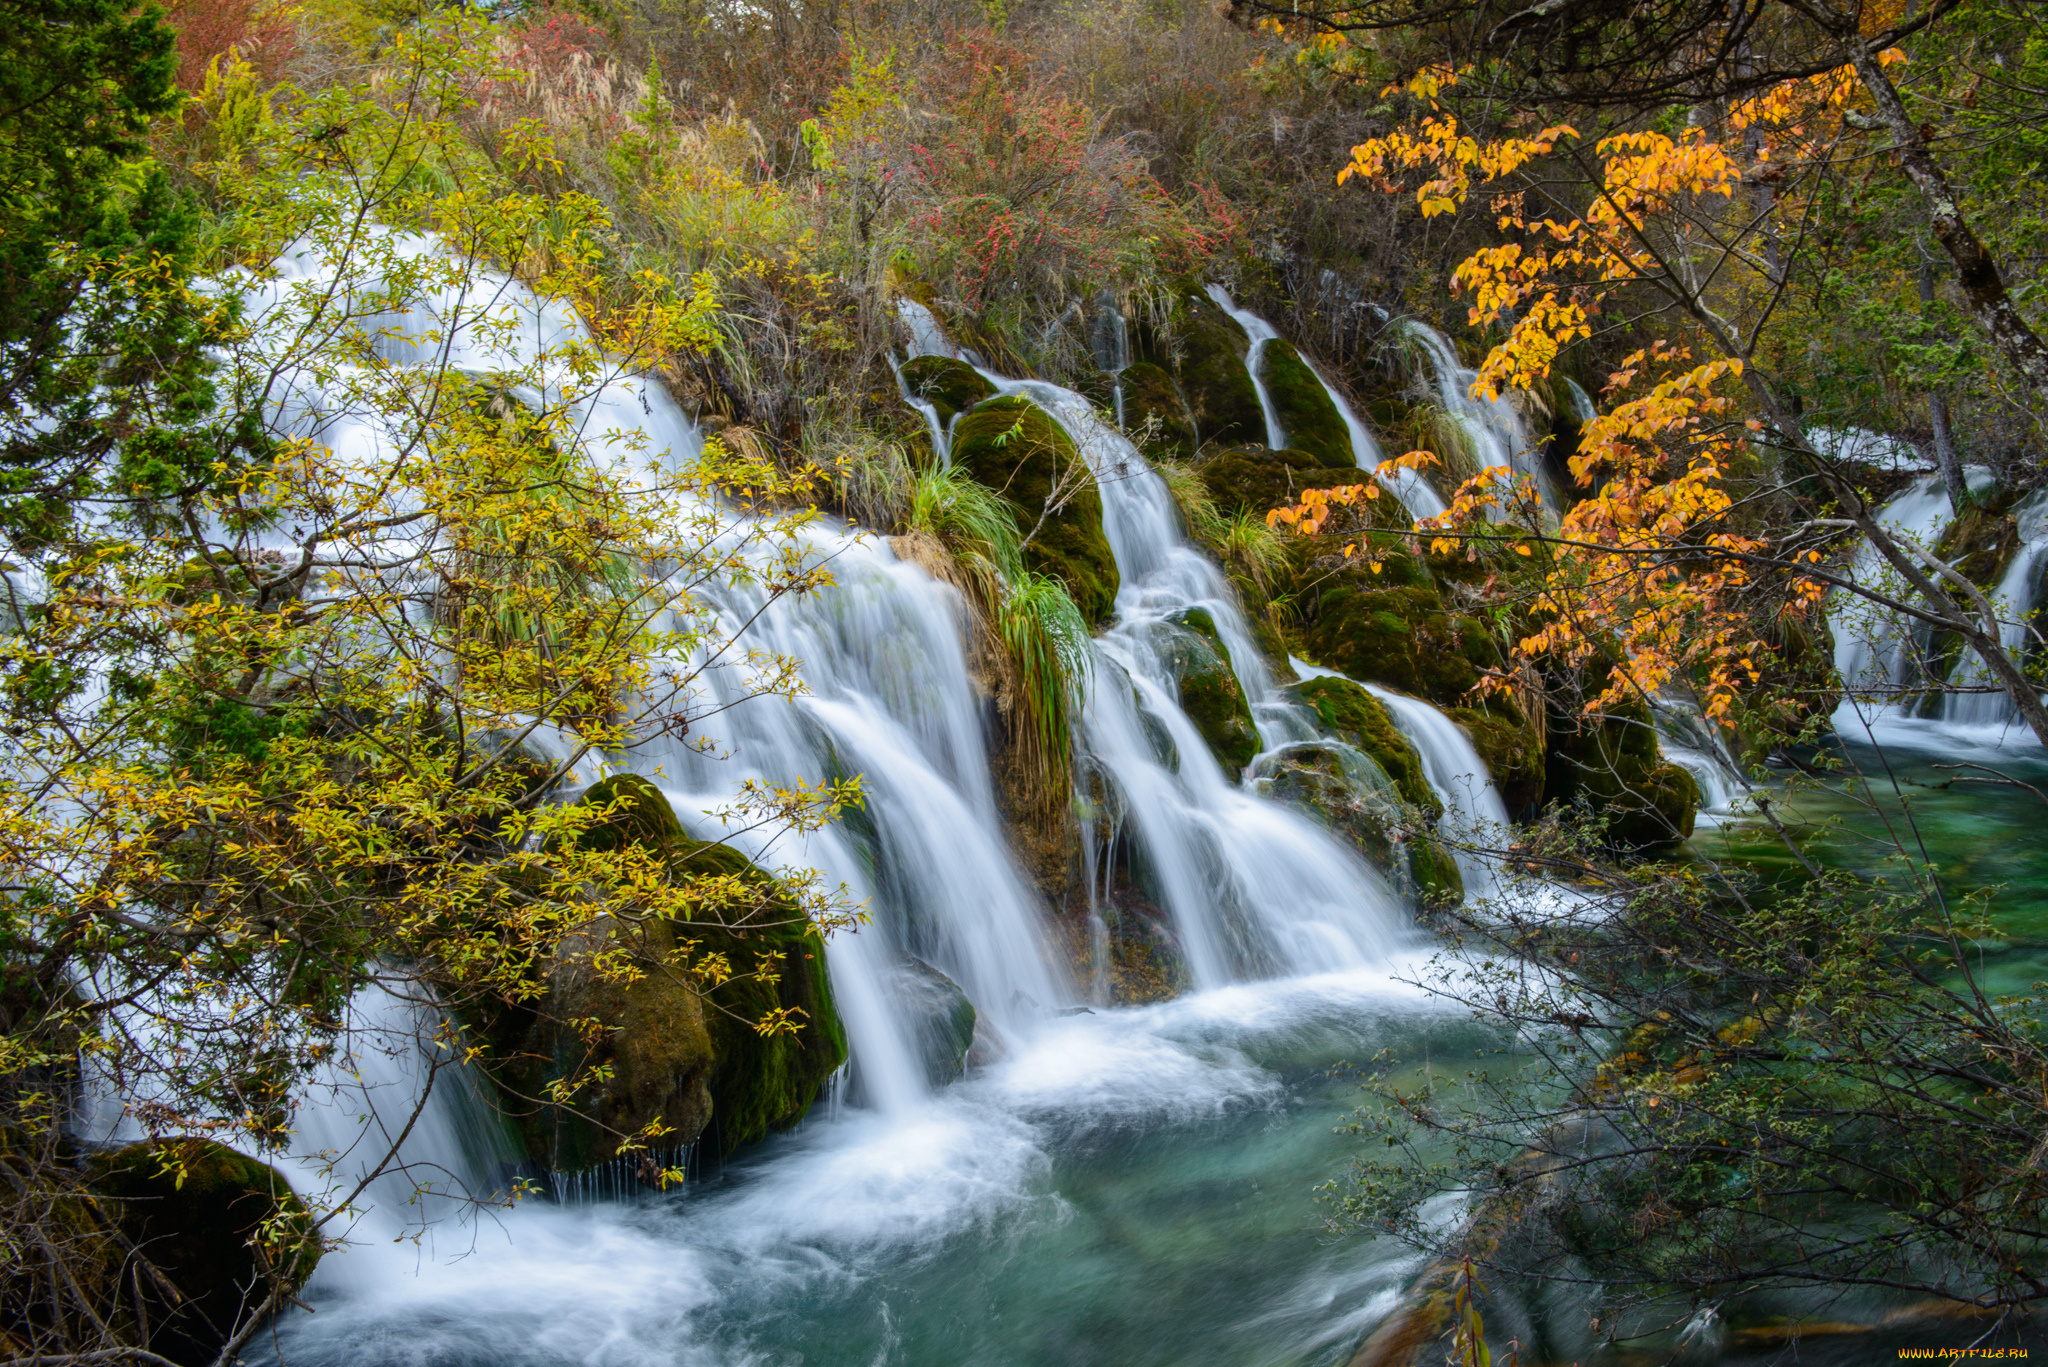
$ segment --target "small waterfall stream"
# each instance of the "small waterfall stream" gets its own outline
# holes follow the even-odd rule
[[[1221,285],[1211,284],[1205,289],[1208,296],[1245,330],[1249,344],[1245,365],[1257,395],[1265,422],[1267,446],[1272,449],[1281,449],[1287,446],[1286,437],[1264,378],[1263,353],[1269,343],[1279,339],[1279,334],[1264,320],[1255,314],[1237,307]]]
[[[1462,364],[1451,341],[1440,331],[1416,319],[1405,319],[1399,324],[1406,339],[1418,347],[1427,358],[1437,402],[1460,427],[1481,468],[1506,467],[1533,480],[1545,507],[1554,511],[1561,505],[1542,462],[1540,444],[1533,442],[1521,417],[1505,396],[1489,401],[1478,399],[1471,390],[1478,373]]]
[[[1272,326],[1256,314],[1237,307],[1220,285],[1209,286],[1208,295],[1245,329],[1253,344],[1246,358],[1246,367],[1258,392],[1267,423],[1269,444],[1277,449],[1285,441],[1262,376],[1260,362],[1265,345],[1279,336]],[[1386,458],[1381,447],[1344,396],[1304,354],[1300,358],[1325,391],[1346,427],[1355,461],[1359,468],[1376,473]],[[1441,516],[1447,508],[1441,496],[1420,471],[1400,467],[1382,481],[1416,520]]]
[[[2048,568],[2048,492],[2037,491],[2013,510],[2019,543],[1999,583],[1987,596],[2001,621],[2001,645],[2020,658],[2041,639],[2031,622],[2044,573]],[[1954,725],[1980,728],[2005,727],[2017,721],[2017,709],[2003,690],[1996,690],[1990,671],[1979,656],[1966,652],[1952,671],[1950,682],[1960,688],[1983,690],[1954,692],[1944,696],[1942,721]]]

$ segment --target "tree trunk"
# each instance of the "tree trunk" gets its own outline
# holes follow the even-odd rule
[[[1917,125],[1913,124],[1898,91],[1873,52],[1859,42],[1853,64],[1874,101],[1880,122],[1888,129],[1905,171],[1927,203],[1933,234],[1956,264],[1963,295],[1971,314],[2036,394],[2048,399],[2048,346],[2030,327],[2007,292],[1997,264],[1965,219],[1958,199]]]
[[[1930,389],[1928,398],[1934,446],[1939,467],[1954,511],[1960,516],[1967,498],[1967,486],[1953,442],[1946,399],[1938,387]],[[1931,267],[1923,245],[1917,273],[1918,293],[1924,314],[1935,302]]]

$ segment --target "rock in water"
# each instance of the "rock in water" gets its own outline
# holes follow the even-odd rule
[[[892,988],[897,1008],[913,1022],[914,1042],[923,1063],[928,1084],[934,1088],[946,1085],[962,1076],[970,1053],[983,1033],[978,1028],[978,1012],[965,993],[949,976],[930,964],[913,956],[906,959],[895,972]]]
[[[321,1256],[317,1240],[305,1237],[308,1213],[281,1174],[267,1164],[204,1138],[178,1138],[156,1143],[140,1142],[95,1158],[90,1165],[90,1184],[135,1250],[175,1289],[175,1295],[154,1278],[136,1276],[136,1296],[146,1297],[148,1349],[186,1367],[211,1363],[241,1320],[261,1305],[271,1292],[270,1268],[282,1268],[286,1293],[298,1290]]]

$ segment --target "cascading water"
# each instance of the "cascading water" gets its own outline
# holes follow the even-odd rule
[[[1249,311],[1238,308],[1220,286],[1209,286],[1210,296],[1245,328],[1253,343],[1245,361],[1268,417],[1269,443],[1276,444],[1285,434],[1277,432],[1276,418],[1260,372],[1259,359],[1266,343],[1279,335],[1268,323]],[[1376,472],[1386,458],[1376,440],[1342,394],[1304,354],[1301,359],[1325,391],[1346,426],[1355,462],[1361,469]],[[1397,496],[1413,518],[1426,519],[1440,516],[1447,508],[1441,496],[1419,471],[1400,467],[1382,482]]]
[[[1749,786],[1718,727],[1702,716],[1692,703],[1664,695],[1653,699],[1653,722],[1664,758],[1688,771],[1700,790],[1699,819],[1713,822],[1730,814],[1745,795]]]
[[[1988,596],[2001,621],[2001,644],[2016,658],[2022,658],[2039,640],[2031,621],[2044,571],[2048,569],[2048,494],[2036,492],[2016,507],[2013,514],[2019,543],[1998,585]],[[1984,728],[2003,727],[2017,721],[2018,712],[2010,697],[1997,687],[1987,666],[1975,653],[1964,652],[1949,680],[1958,690],[1943,699],[1943,721],[1949,724]]]
[[[1100,641],[1078,733],[1081,763],[1116,791],[1131,842],[1176,927],[1201,993],[1156,1007],[1077,1016],[1049,1010],[1072,996],[1035,902],[1003,846],[955,594],[878,545],[828,530],[810,536],[807,553],[832,559],[833,587],[764,607],[758,590],[713,585],[697,595],[728,636],[800,659],[810,692],[794,700],[749,695],[741,667],[706,672],[723,761],[672,739],[609,760],[656,780],[698,834],[723,834],[714,815],[739,780],[862,775],[868,804],[860,818],[779,849],[741,833],[733,841],[763,862],[814,866],[868,900],[875,924],[829,941],[828,963],[869,1107],[822,1118],[729,1166],[718,1182],[637,1205],[531,1206],[468,1227],[469,1256],[372,1236],[326,1261],[305,1294],[320,1313],[287,1312],[279,1327],[281,1356],[299,1362],[722,1364],[795,1360],[1060,1363],[1128,1361],[1141,1340],[1196,1362],[1198,1342],[1250,1353],[1249,1328],[1189,1313],[1189,1267],[1241,1299],[1248,1273],[1189,1247],[1155,1272],[1119,1238],[1097,1248],[1096,1223],[1119,1224],[1118,1190],[1185,1214],[1208,1200],[1173,1144],[1102,1145],[1107,1135],[1174,1134],[1300,1197],[1246,1201],[1226,1182],[1204,1224],[1231,1230],[1227,1209],[1277,1212],[1233,1237],[1261,1241],[1256,1337],[1325,1356],[1370,1326],[1412,1264],[1368,1241],[1333,1251],[1314,1237],[1303,1178],[1335,1162],[1329,1123],[1350,1101],[1324,1079],[1332,1062],[1443,1029],[1414,992],[1387,979],[1405,945],[1403,909],[1378,875],[1309,819],[1248,793],[1220,769],[1181,708],[1163,644],[1187,609],[1209,611],[1268,747],[1310,736],[1304,715],[1273,686],[1222,574],[1184,543],[1166,487],[1078,395],[1030,381],[1001,383],[1045,406],[1071,432],[1096,471],[1121,579],[1117,623]],[[906,952],[946,970],[1005,1035],[1009,1057],[934,1095],[919,1071],[889,975]],[[656,386],[623,383],[592,399],[586,429],[685,463],[697,452],[695,429]],[[1096,1285],[1117,1294],[1088,1312],[1106,1326],[1030,1348],[1010,1324],[1068,1324]],[[439,1137],[446,1161],[472,1141]],[[1137,1276],[1160,1277],[1156,1296],[1133,1287]],[[343,426],[334,439],[375,441]]]
[[[1198,730],[1182,710],[1167,650],[1177,617],[1201,608],[1213,619],[1267,748],[1312,736],[1295,707],[1280,696],[1221,571],[1184,541],[1172,496],[1129,441],[1098,419],[1083,396],[1045,383],[989,376],[1003,391],[1028,398],[1050,412],[1076,442],[1101,491],[1105,531],[1121,578],[1115,625],[1099,639],[1079,736],[1083,762],[1102,774],[1120,796],[1131,836],[1179,936],[1197,985],[1211,987],[1245,978],[1363,967],[1379,961],[1398,945],[1399,901],[1380,875],[1304,816],[1250,794],[1216,764]]]
[[[1269,448],[1280,449],[1286,446],[1286,436],[1264,378],[1262,361],[1264,350],[1271,341],[1279,340],[1279,334],[1265,321],[1249,311],[1238,308],[1221,285],[1211,284],[1206,289],[1208,296],[1244,329],[1249,343],[1245,364],[1260,404],[1266,429],[1266,440]]]
[[[1463,846],[1503,848],[1510,828],[1510,817],[1484,763],[1461,728],[1432,704],[1373,684],[1363,686],[1387,707],[1403,737],[1415,747],[1432,790],[1445,806],[1439,829],[1453,842],[1452,850],[1469,898],[1483,898],[1499,891],[1499,877],[1494,862]],[[1291,657],[1289,662],[1301,677],[1347,678],[1340,673]]]
[[[1899,615],[1838,589],[1830,600],[1830,626],[1834,636],[1834,665],[1845,694],[1833,717],[1837,731],[1859,733],[1878,717],[1906,715],[1901,695],[1923,680],[1922,643],[1916,643],[1916,629]],[[1915,481],[1880,510],[1876,519],[1883,526],[1931,551],[1952,519],[1953,511],[1942,478],[1934,474]],[[1866,544],[1858,548],[1845,571],[1852,582],[1881,590],[1898,591],[1897,578],[1874,548]]]
[[[1402,335],[1421,350],[1427,359],[1437,402],[1460,427],[1481,468],[1506,467],[1532,480],[1546,508],[1554,510],[1560,505],[1550,478],[1518,412],[1505,397],[1483,402],[1471,392],[1478,373],[1462,364],[1451,341],[1438,330],[1413,318],[1401,322]]]

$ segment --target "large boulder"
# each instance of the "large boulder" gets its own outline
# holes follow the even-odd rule
[[[321,1257],[318,1239],[312,1236],[309,1213],[279,1172],[261,1161],[202,1137],[136,1143],[92,1159],[86,1175],[103,1209],[140,1256],[163,1277],[134,1275],[134,1295],[148,1301],[136,1323],[150,1352],[188,1367],[202,1367],[215,1359],[230,1333],[272,1293],[271,1271],[280,1272],[286,1293],[298,1290]]]
[[[1113,553],[1103,530],[1101,496],[1073,442],[1051,415],[1025,399],[1008,396],[985,400],[959,421],[953,436],[953,464],[1010,501],[1017,509],[1019,528],[1029,539],[1023,550],[1027,567],[1062,579],[1087,620],[1098,623],[1112,616],[1119,578]],[[1062,504],[1050,514],[1045,510],[1057,492]]]
[[[529,1006],[502,1005],[474,1020],[508,1089],[533,1104],[523,1124],[530,1157],[547,1169],[574,1170],[612,1159],[626,1142],[657,1121],[667,1132],[656,1144],[680,1148],[707,1134],[716,1153],[723,1155],[801,1120],[825,1081],[846,1061],[846,1041],[829,989],[822,938],[780,883],[728,846],[690,839],[659,789],[638,775],[618,775],[591,787],[581,801],[616,809],[581,838],[593,849],[615,849],[628,842],[644,847],[664,865],[670,879],[704,888],[690,920],[595,918],[559,945],[544,1002]],[[549,1086],[587,1068],[601,1076],[566,1103],[544,1102]],[[762,1035],[754,1025],[779,1010],[788,1012],[797,1029]],[[719,959],[730,974],[714,984],[692,968]],[[622,960],[639,974],[630,982],[608,967]]]
[[[1181,707],[1205,740],[1228,775],[1236,776],[1260,752],[1260,740],[1247,700],[1233,670],[1230,653],[1207,610],[1198,608],[1177,613],[1173,623],[1161,629],[1173,632],[1168,645],[1168,662],[1178,680]]]
[[[1323,468],[1356,470],[1357,464],[1348,429],[1327,390],[1291,344],[1284,340],[1270,341],[1261,352],[1261,376],[1288,447],[1306,452]]]
[[[905,363],[901,371],[903,383],[908,392],[931,403],[943,429],[955,416],[994,394],[995,387],[968,363],[951,357],[918,356]]]

